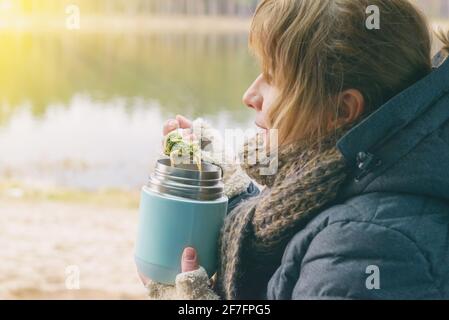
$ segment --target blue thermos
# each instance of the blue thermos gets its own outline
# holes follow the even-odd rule
[[[187,247],[194,247],[197,251],[200,265],[204,267],[210,277],[216,272],[219,234],[224,222],[227,210],[228,200],[224,193],[224,188],[221,169],[215,165],[204,163],[200,172],[195,164],[188,164],[171,166],[169,159],[161,159],[157,161],[155,169],[147,185],[142,188],[141,194],[138,232],[135,253],[135,259],[137,267],[140,273],[157,282],[167,284],[174,284],[176,275],[181,272],[180,262],[183,250]]]

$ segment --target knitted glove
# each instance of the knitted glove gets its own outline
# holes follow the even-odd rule
[[[150,280],[146,285],[148,292],[148,296],[150,300],[219,300],[219,298],[210,287],[210,281],[206,271],[203,267],[201,267],[194,271],[177,274],[174,286],[162,284]]]
[[[246,191],[251,182],[250,178],[241,167],[239,164],[233,163],[229,149],[225,153],[224,143],[219,131],[212,128],[209,123],[200,118],[194,121],[192,125],[192,132],[195,137],[201,141],[201,154],[202,160],[217,165],[222,169],[223,173],[224,191],[227,197],[230,199]]]

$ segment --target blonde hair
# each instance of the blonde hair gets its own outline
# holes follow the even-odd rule
[[[279,97],[269,111],[267,120],[271,128],[279,129],[280,143],[301,138],[317,140],[326,132],[330,121],[338,117],[340,110],[339,94],[347,89],[358,89],[365,98],[365,115],[371,112],[401,91],[431,72],[431,36],[430,29],[424,16],[416,7],[406,0],[262,0],[258,6],[252,21],[249,43],[252,50],[260,60],[265,78],[279,89]],[[368,15],[365,10],[371,5],[376,5],[380,10],[380,29],[369,30],[365,25]]]

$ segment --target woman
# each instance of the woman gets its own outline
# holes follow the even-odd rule
[[[248,192],[231,200],[233,208],[227,217],[220,238],[220,254],[219,269],[213,290],[222,299],[403,299],[449,298],[449,83],[449,62],[431,70],[431,35],[425,19],[408,0],[262,0],[258,7],[252,23],[250,45],[261,62],[263,72],[246,92],[243,102],[256,111],[256,123],[262,129],[279,129],[279,168],[275,176],[260,176],[257,165],[244,165],[245,173],[264,187],[259,195],[250,184]],[[198,280],[182,298],[202,298],[194,288],[207,288],[194,248],[187,248],[184,253],[180,278],[190,276]],[[380,29],[366,28],[367,6],[379,7]],[[164,135],[178,126],[190,127],[189,121],[181,116],[165,124]],[[449,47],[448,37],[439,34],[445,46],[444,53]],[[152,281],[144,279],[150,291],[154,293]]]

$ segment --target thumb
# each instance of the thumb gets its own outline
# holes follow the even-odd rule
[[[191,121],[185,117],[181,115],[177,115],[176,118],[176,119],[178,122],[181,129],[190,129],[192,126],[192,121]]]
[[[191,247],[186,247],[188,248],[185,248],[183,253],[181,263],[181,267],[182,273],[197,270],[199,267],[197,254],[195,249]]]

